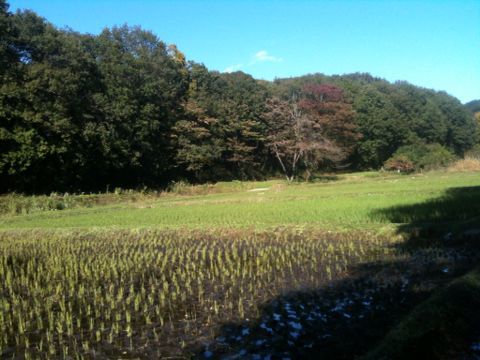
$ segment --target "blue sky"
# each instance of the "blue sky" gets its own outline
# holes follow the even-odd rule
[[[354,72],[367,72],[391,81],[406,80],[416,85],[446,91],[464,102],[480,98],[480,0],[381,1],[365,0],[351,1],[333,0],[324,1],[210,0],[168,1],[142,0],[8,0],[12,10],[30,8],[59,27],[68,26],[77,31],[97,34],[105,27],[127,23],[153,31],[165,43],[175,43],[188,59],[204,63],[208,68],[223,71],[241,70],[258,78],[271,80],[277,77],[287,77],[317,72],[328,74],[340,74]]]

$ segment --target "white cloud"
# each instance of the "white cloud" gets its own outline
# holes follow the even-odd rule
[[[236,64],[226,67],[223,71],[223,72],[228,73],[234,72],[242,68],[243,66],[243,64]]]
[[[261,50],[257,52],[256,52],[251,59],[250,62],[236,64],[228,66],[222,71],[225,73],[229,73],[237,71],[243,68],[252,66],[257,63],[262,62],[282,62],[283,58],[278,57],[271,55],[265,50]]]
[[[284,59],[270,55],[266,50],[259,50],[254,56],[253,64],[255,62],[264,62],[268,61],[273,62],[280,62]]]

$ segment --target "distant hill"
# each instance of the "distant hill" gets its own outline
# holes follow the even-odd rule
[[[465,106],[469,111],[473,113],[480,112],[480,100],[473,100],[465,104]]]

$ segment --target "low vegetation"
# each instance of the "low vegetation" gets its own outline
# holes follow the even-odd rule
[[[110,204],[106,206],[98,207],[68,209],[60,211],[36,212],[22,216],[7,215],[0,218],[0,228],[7,229],[32,228],[99,227],[117,227],[132,228],[147,227],[176,228],[202,228],[207,229],[228,227],[265,229],[279,226],[306,226],[332,230],[371,229],[393,228],[391,221],[384,213],[374,212],[379,209],[404,205],[412,205],[442,197],[447,187],[471,187],[478,184],[480,176],[476,173],[453,173],[437,172],[407,175],[384,173],[368,172],[340,175],[323,178],[311,183],[290,183],[277,181],[228,185],[222,184],[211,187],[206,196],[190,195],[176,196],[172,194],[133,202]],[[202,191],[206,188],[194,186],[191,190],[184,188],[179,192],[185,193]],[[464,212],[463,204],[456,204],[459,214]],[[261,191],[247,191],[257,189]]]
[[[158,192],[143,193],[141,192],[130,190],[125,191],[118,189],[113,193],[108,194],[83,194],[79,195],[73,194],[59,194],[53,193],[49,195],[26,196],[17,194],[11,194],[0,196],[0,214],[7,214],[11,215],[22,214],[28,214],[37,212],[72,209],[77,208],[81,208],[112,204],[144,201],[155,198],[159,195]]]
[[[480,314],[478,310],[480,306],[480,268],[476,269],[453,281],[444,288],[438,291],[429,299],[418,306],[388,334],[378,347],[368,354],[364,359],[403,359],[407,357],[444,359],[459,358],[476,359],[480,351],[480,330],[478,325],[480,321]]]
[[[121,193],[97,196],[96,205],[59,210],[0,215],[0,353],[7,358],[120,358],[193,357],[205,358],[226,356],[246,358],[284,357],[301,358],[320,355],[328,359],[347,359],[366,354],[379,345],[387,332],[408,316],[413,309],[451,281],[477,265],[480,253],[475,241],[463,234],[478,223],[480,198],[478,173],[433,172],[411,175],[368,172],[320,178],[311,183],[276,181],[256,183],[228,183],[205,186],[172,185],[176,193],[154,194]],[[468,336],[466,342],[452,348],[455,353],[470,353],[476,338]]]
[[[397,170],[403,172],[416,172],[444,169],[454,162],[456,159],[455,155],[447,149],[439,144],[426,144],[421,142],[416,144],[403,146],[398,149],[391,158],[385,162],[384,167],[387,170]]]
[[[3,233],[0,244],[3,255],[0,262],[0,278],[2,297],[0,305],[1,349],[8,354],[11,349],[17,354],[32,358],[55,356],[96,355],[101,357],[120,356],[127,353],[133,356],[158,357],[167,355],[173,347],[176,352],[205,337],[212,338],[221,323],[228,321],[242,321],[259,317],[259,304],[289,291],[314,289],[344,276],[348,268],[360,262],[373,261],[384,258],[392,252],[385,243],[385,239],[368,233],[335,234],[305,231],[281,230],[274,232],[226,231],[152,231],[27,232]]]
[[[465,172],[480,171],[480,158],[478,157],[467,157],[465,158],[457,161],[450,166],[449,166],[448,170],[452,172]]]

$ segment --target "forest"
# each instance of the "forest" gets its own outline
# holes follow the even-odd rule
[[[70,29],[60,29],[30,10],[11,12],[5,0],[0,1],[0,192],[34,193],[100,191],[116,188],[163,188],[174,182],[202,183],[229,180],[259,180],[277,176],[292,180],[297,178],[308,179],[319,171],[380,169],[392,155],[423,152],[438,160],[462,155],[480,143],[479,118],[474,117],[475,101],[468,107],[449,94],[415,86],[403,81],[392,83],[365,73],[326,76],[320,73],[272,81],[258,80],[243,72],[223,73],[209,70],[202,64],[187,60],[175,45],[167,45],[151,32],[138,27],[125,25],[105,29],[98,35],[82,34]],[[410,159],[420,168],[427,165]]]

